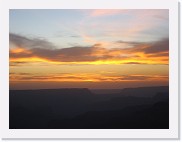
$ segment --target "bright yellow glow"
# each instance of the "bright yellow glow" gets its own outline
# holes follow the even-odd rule
[[[102,60],[94,61],[86,62],[88,61],[76,62],[66,62],[52,61],[47,59],[36,57],[32,57],[30,58],[10,58],[10,62],[26,62],[30,63],[37,62],[44,62],[52,64],[77,64],[84,65],[82,64],[96,65],[109,64],[107,65],[112,64],[124,64],[131,63],[136,64],[134,63],[143,64],[168,64],[168,58],[149,58],[151,59],[146,58],[142,60],[133,59],[119,60]]]

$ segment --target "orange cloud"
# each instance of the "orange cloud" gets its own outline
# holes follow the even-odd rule
[[[168,81],[168,76],[156,75],[127,75],[117,76],[112,75],[108,76],[101,74],[81,73],[83,74],[57,74],[43,75],[39,75],[27,73],[10,73],[10,82],[27,81],[48,81],[65,82],[114,82],[137,81]]]

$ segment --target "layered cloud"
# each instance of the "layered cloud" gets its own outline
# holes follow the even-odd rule
[[[168,80],[168,76],[162,75],[124,75],[119,76],[113,75],[106,75],[94,73],[95,74],[87,73],[77,74],[71,73],[73,74],[68,73],[60,74],[39,75],[28,73],[10,73],[10,81],[50,81],[67,82],[116,82],[133,81],[166,81]]]
[[[24,62],[44,62],[56,64],[168,64],[169,40],[170,39],[163,39],[155,42],[145,43],[141,42],[125,41],[117,41],[112,44],[127,44],[130,48],[123,48],[123,46],[120,48],[105,48],[103,44],[94,43],[94,45],[85,47],[81,46],[75,46],[67,48],[60,48],[55,46],[51,43],[45,40],[39,39],[34,38],[34,39],[29,38],[15,34],[10,34],[10,45],[12,46],[10,49],[10,64],[16,63],[16,64]]]

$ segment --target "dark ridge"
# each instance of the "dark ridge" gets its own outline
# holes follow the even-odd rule
[[[13,90],[9,89],[12,91],[34,91],[47,90],[80,90],[84,89],[82,90],[87,89],[89,88],[49,88],[47,89],[27,89],[25,90],[21,89],[23,90],[19,90],[11,89]]]
[[[139,87],[131,88],[115,89],[91,89],[91,93],[92,92],[96,94],[116,94],[128,92],[127,93],[129,92],[136,91],[150,91],[155,92],[157,90],[166,92],[167,91],[168,93],[169,89],[169,86],[151,86],[147,87]]]
[[[100,94],[96,94],[92,93],[89,89],[85,88],[74,88],[50,89],[28,90],[9,90],[9,128],[12,129],[169,129],[169,87],[140,87],[140,88],[122,89],[121,93]]]
[[[127,88],[123,89],[120,93],[124,94],[126,96],[132,96],[147,97],[153,97],[157,91],[157,93],[160,92],[169,92],[169,86],[159,86],[157,87],[145,87],[131,88]]]

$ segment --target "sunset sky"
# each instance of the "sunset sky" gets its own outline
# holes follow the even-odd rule
[[[118,9],[98,10],[97,9],[91,10],[82,9],[74,10],[69,9],[53,10],[29,10],[10,10],[9,32],[10,58],[10,89],[27,89],[50,88],[68,88],[113,89],[129,87],[152,86],[159,86],[168,85],[169,80],[168,75],[169,67],[168,63],[169,45],[169,27],[168,10],[146,10],[122,10]]]

